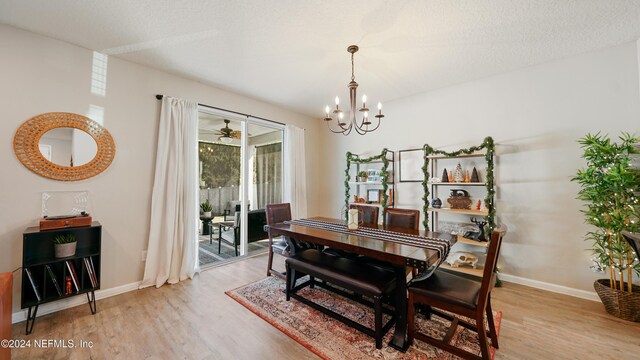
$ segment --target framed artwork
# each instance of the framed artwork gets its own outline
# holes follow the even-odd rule
[[[399,182],[422,182],[424,179],[424,173],[421,171],[424,164],[424,153],[423,149],[409,149],[407,150],[400,150],[398,159],[399,163]]]
[[[367,199],[369,203],[381,203],[383,194],[382,195],[382,190],[378,189],[370,189],[368,190],[367,191]]]

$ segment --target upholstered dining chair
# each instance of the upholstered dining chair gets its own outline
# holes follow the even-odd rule
[[[385,227],[401,228],[417,230],[419,229],[420,211],[412,209],[386,208],[384,212],[384,221]]]
[[[350,209],[358,209],[359,224],[366,226],[377,226],[379,217],[379,207],[375,206],[360,205],[356,204],[350,204]],[[339,256],[351,259],[359,258],[359,255],[342,250],[338,249],[330,248],[325,248],[324,252],[332,255]]]
[[[270,231],[268,233],[269,244],[268,249],[268,255],[267,276],[273,275],[282,279],[286,279],[286,275],[272,268],[273,258],[274,253],[288,258],[288,245],[286,240],[283,235],[275,242]],[[267,225],[271,225],[291,220],[291,208],[289,203],[283,203],[281,204],[270,204],[266,205],[266,221]]]
[[[414,230],[419,230],[420,210],[411,209],[386,208],[384,212],[384,222],[385,228],[390,228]],[[367,262],[371,265],[381,268],[389,270],[393,269],[388,263],[368,257],[369,256],[361,255],[357,257],[357,261]],[[412,273],[415,277],[417,274],[417,270],[408,267],[407,274]]]
[[[625,231],[620,232],[627,241],[636,254],[637,257],[640,258],[640,233],[633,233]]]
[[[426,280],[412,282],[409,287],[408,338],[409,343],[413,342],[414,338],[440,348],[446,351],[466,359],[491,359],[488,336],[494,348],[498,349],[498,340],[491,305],[491,291],[495,282],[495,271],[502,240],[506,230],[493,230],[489,247],[482,278],[459,275],[452,272],[437,270]],[[415,318],[415,307],[418,303],[426,306],[426,312],[428,317],[436,315],[452,322],[443,339],[438,339],[416,331]],[[481,357],[449,344],[452,338],[458,325],[477,332],[481,351]],[[435,309],[437,309],[473,319],[474,323],[468,322]],[[489,329],[488,335],[484,325],[485,317],[488,323]]]
[[[352,209],[357,209],[359,216],[359,222],[365,225],[377,225],[379,220],[379,207],[375,206],[361,205],[355,204],[351,204],[350,207]]]

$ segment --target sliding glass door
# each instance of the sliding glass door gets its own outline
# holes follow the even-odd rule
[[[282,202],[283,186],[283,126],[271,122],[239,116],[231,113],[208,109],[203,107],[200,112],[199,137],[199,184],[201,209],[200,220],[199,255],[200,265],[204,266],[243,256],[268,251],[268,242],[266,233],[262,230],[266,219],[264,210],[267,204]]]

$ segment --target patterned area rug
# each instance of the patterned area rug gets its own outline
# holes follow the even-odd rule
[[[376,349],[374,339],[295,300],[285,301],[284,288],[285,282],[273,276],[225,293],[241,304],[322,358],[328,359],[457,359],[457,357],[437,348],[416,340],[405,354],[387,346],[392,336],[394,328],[392,327],[385,337],[382,349]],[[311,289],[307,287],[299,291],[300,295],[335,311],[368,327],[373,327],[373,310],[358,303],[335,295],[322,288]],[[443,337],[450,322],[435,316],[429,321],[420,315],[415,322],[420,331],[439,338]],[[452,344],[479,355],[480,351],[475,333],[459,327],[452,340]],[[501,312],[497,312],[494,317],[498,335],[500,330]],[[491,348],[492,359],[496,349]]]
[[[209,245],[209,235],[203,236],[201,234],[199,244],[199,264],[202,265],[210,264],[216,262],[227,260],[235,257],[235,250],[234,246],[224,241],[221,242],[221,250],[218,254],[218,248],[217,235],[213,235],[213,243]],[[248,250],[249,255],[250,255],[256,252],[265,252],[268,248],[268,239],[255,242],[249,243]]]

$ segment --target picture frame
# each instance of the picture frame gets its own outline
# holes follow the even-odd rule
[[[421,149],[410,149],[398,151],[399,173],[399,182],[403,183],[418,182],[422,182],[424,179],[424,173],[421,171],[424,164],[424,151]]]
[[[370,203],[381,203],[383,194],[383,191],[379,189],[368,189],[367,192],[367,202]]]
[[[367,172],[368,176],[381,176],[382,171],[378,169],[368,169]]]

